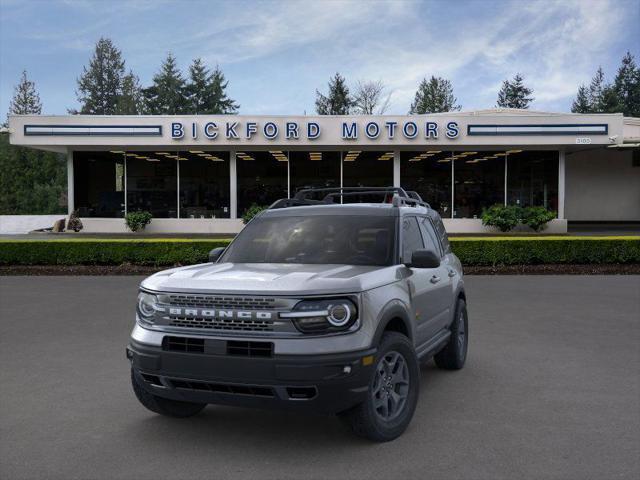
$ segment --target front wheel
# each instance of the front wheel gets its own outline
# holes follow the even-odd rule
[[[417,403],[419,388],[419,368],[417,358],[413,346],[406,336],[393,332],[387,332],[383,336],[376,358],[376,366],[369,383],[366,401],[350,410],[342,413],[338,416],[358,435],[380,443],[395,439],[403,433],[412,419]]]
[[[197,414],[205,408],[206,404],[179,401],[168,399],[151,394],[141,385],[133,369],[131,369],[131,377],[132,385],[135,395],[142,405],[152,412],[167,416],[173,417],[184,418],[193,416]]]
[[[434,358],[436,364],[439,368],[447,370],[460,370],[464,365],[466,360],[468,344],[468,318],[465,300],[460,299],[457,304],[454,320],[451,326],[451,335],[447,344]]]

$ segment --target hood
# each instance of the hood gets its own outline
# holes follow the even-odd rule
[[[398,266],[383,267],[377,266],[369,266],[294,264],[245,264],[222,263],[218,264],[202,264],[168,270],[157,273],[143,280],[141,287],[156,291],[210,293],[277,295],[309,295],[360,292],[398,281]]]

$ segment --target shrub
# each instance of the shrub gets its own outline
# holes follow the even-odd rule
[[[498,228],[503,232],[508,232],[517,226],[520,220],[520,216],[519,213],[520,207],[514,206],[495,205],[483,210],[481,217],[483,225],[493,226]]]
[[[543,230],[548,222],[556,218],[556,213],[548,210],[542,206],[538,206],[536,207],[527,207],[522,209],[521,214],[521,222],[530,227],[536,232]]]
[[[83,229],[83,225],[78,215],[78,211],[74,210],[71,214],[68,221],[67,226],[67,230],[73,230],[74,232],[78,232]]]
[[[125,217],[125,222],[128,228],[133,232],[139,231],[144,229],[147,225],[151,223],[152,219],[151,213],[147,211],[137,211],[135,212],[129,212]]]
[[[245,211],[242,217],[243,223],[246,224],[256,216],[269,207],[265,206],[260,206],[254,203]]]
[[[595,264],[640,263],[640,237],[628,237],[511,237],[467,238],[451,238],[452,250],[460,259],[463,265],[520,265],[543,264]]]
[[[214,248],[228,246],[230,239],[207,240],[195,239],[72,239],[59,240],[0,240],[0,265],[119,265],[124,264],[162,266],[185,265],[208,262],[208,253]],[[640,237],[492,237],[454,238],[450,240],[453,251],[465,265],[514,265],[551,263],[556,264],[587,264],[640,263]]]
[[[0,240],[0,265],[118,265],[125,264],[159,266],[187,265],[208,262],[209,252],[214,248],[228,246],[230,239],[203,240],[197,239],[182,240],[176,239],[71,239],[60,240],[12,240],[6,241]]]

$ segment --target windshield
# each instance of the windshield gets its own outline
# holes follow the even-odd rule
[[[310,216],[290,217],[256,218],[245,227],[221,258],[220,262],[247,263],[281,263],[365,265],[384,266],[393,264],[396,217],[368,216]]]

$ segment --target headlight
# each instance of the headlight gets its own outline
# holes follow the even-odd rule
[[[292,320],[297,329],[304,333],[325,333],[343,331],[347,330],[355,324],[358,318],[356,305],[351,300],[344,298],[336,298],[338,299],[316,300],[305,300],[297,303],[292,312],[281,313],[280,318],[288,318]]]
[[[156,311],[157,298],[155,295],[142,291],[138,294],[137,308],[137,312],[140,319],[144,322],[149,324],[153,323],[153,319]]]

